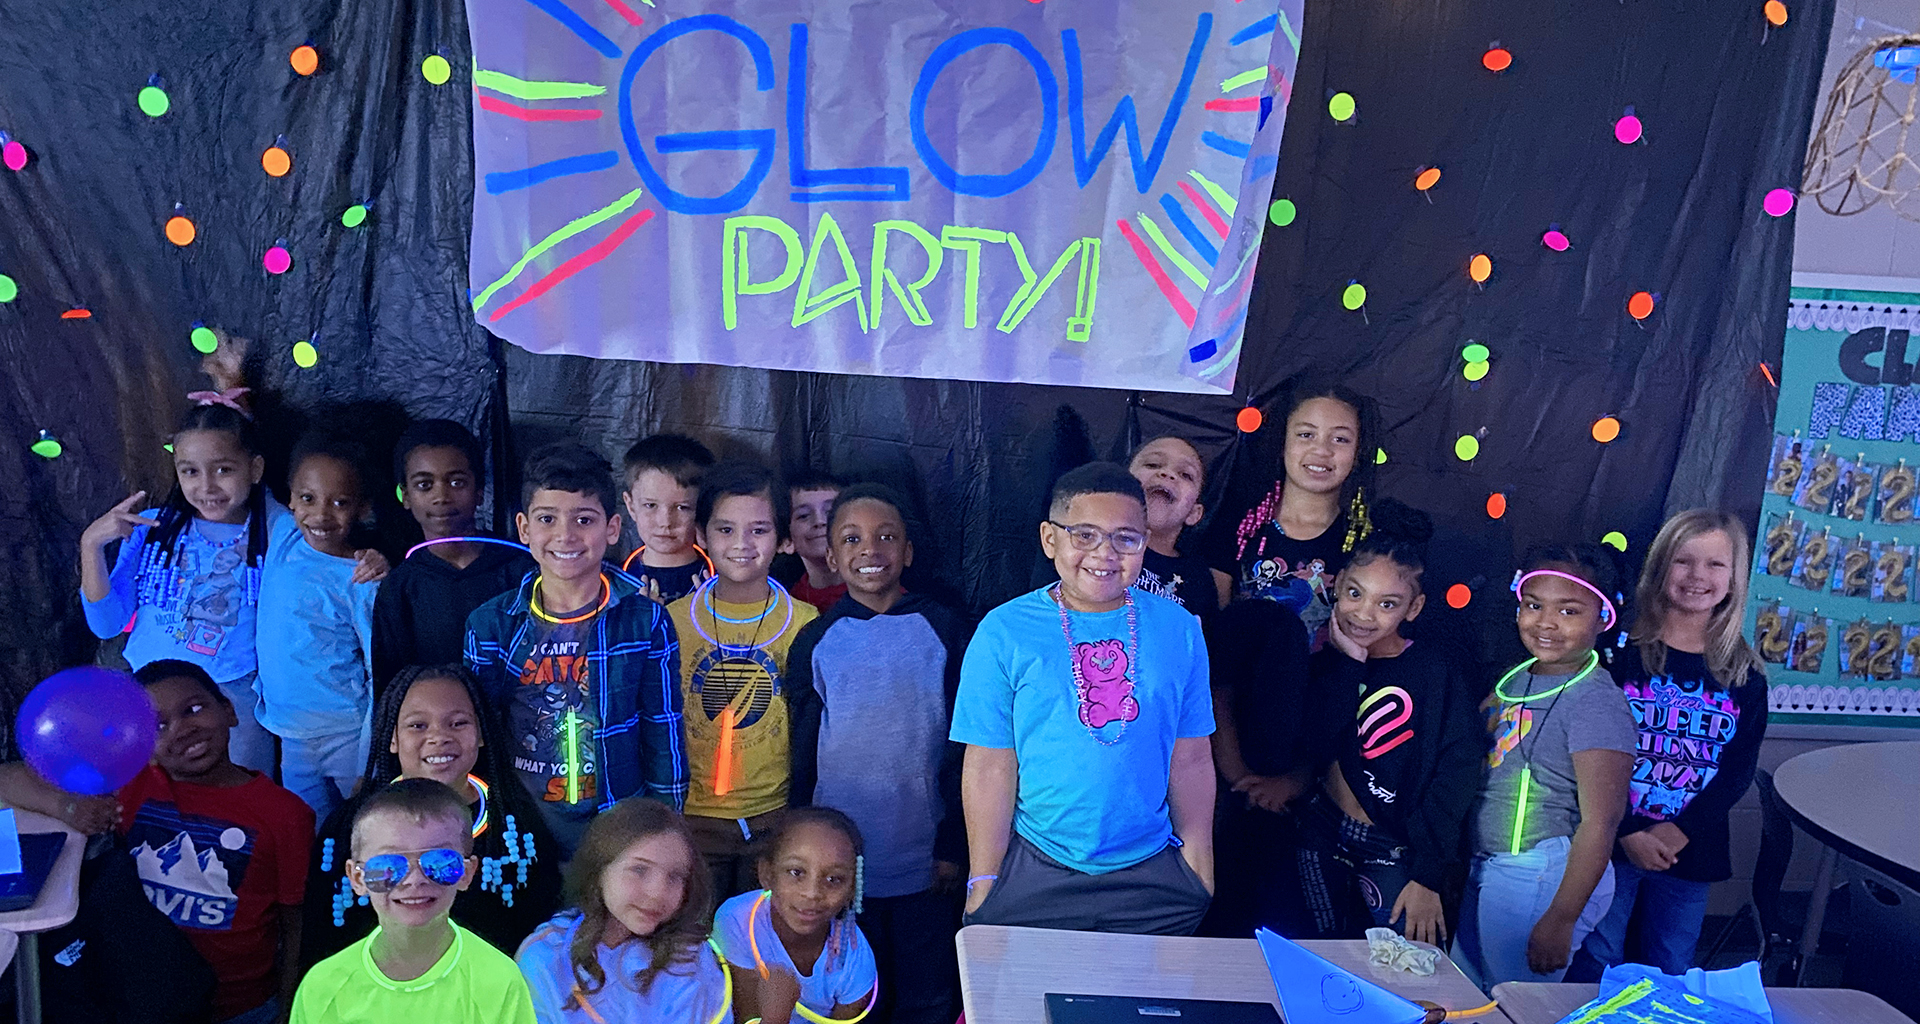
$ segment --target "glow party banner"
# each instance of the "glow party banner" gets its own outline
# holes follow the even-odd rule
[[[1298,49],[1301,0],[996,0],[961,5],[924,0],[845,4],[799,0],[467,0],[472,34],[476,180],[470,285],[478,323],[531,352],[863,374],[1206,392],[1232,389]]]

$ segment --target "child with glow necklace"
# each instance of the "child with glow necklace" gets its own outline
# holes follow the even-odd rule
[[[481,534],[475,518],[486,478],[484,452],[467,428],[447,419],[431,419],[408,425],[393,448],[393,470],[402,487],[403,505],[419,526],[424,538],[382,583],[374,605],[372,669],[376,699],[396,673],[409,666],[455,663],[461,660],[467,617],[485,601],[518,587],[535,567],[521,545]]]
[[[730,899],[721,906],[714,920],[714,937],[733,979],[736,1021],[762,1020],[763,1024],[787,1024],[795,1018],[814,1024],[862,1021],[872,1009],[878,997],[879,980],[872,951],[854,920],[861,908],[863,863],[860,831],[846,815],[827,807],[793,808],[756,841],[757,869],[762,888]]]
[[[486,707],[473,676],[457,665],[409,666],[396,676],[375,707],[373,733],[377,738],[356,792],[322,823],[308,874],[301,955],[309,966],[371,933],[377,922],[370,907],[355,896],[347,872],[352,822],[367,797],[398,778],[428,778],[453,788],[472,815],[473,854],[478,862],[476,882],[454,896],[452,919],[499,949],[513,949],[560,906],[559,854],[531,798],[513,777],[509,738]]]
[[[1485,990],[1506,981],[1558,982],[1572,954],[1609,908],[1614,889],[1610,856],[1618,823],[1625,810],[1637,736],[1626,699],[1599,661],[1595,638],[1617,624],[1617,572],[1610,554],[1596,544],[1542,546],[1529,553],[1515,582],[1520,638],[1532,657],[1504,673],[1483,706],[1493,742],[1487,777],[1472,825],[1474,855],[1461,916],[1456,957]]]
[[[647,795],[677,806],[686,794],[687,776],[673,628],[665,609],[645,596],[637,579],[601,561],[621,529],[610,468],[600,457],[577,443],[560,442],[534,451],[522,473],[524,511],[517,516],[518,531],[540,570],[519,588],[484,604],[469,617],[464,657],[492,707],[505,707],[515,771],[540,808],[563,860],[571,856],[593,814],[630,795]]]
[[[707,472],[696,509],[701,536],[715,561],[716,575],[670,606],[679,646],[690,776],[686,812],[697,846],[712,872],[716,891],[724,899],[752,887],[748,842],[789,800],[791,726],[785,680],[790,647],[802,628],[818,616],[813,607],[797,600],[768,575],[789,521],[788,491],[768,469],[747,463],[726,463]]]
[[[710,940],[712,889],[681,814],[656,801],[630,798],[596,817],[568,871],[569,907],[526,939],[516,958],[531,988],[538,1021],[548,1024],[718,1024],[732,1011],[732,979]]]
[[[699,582],[714,575],[714,564],[697,540],[695,513],[703,475],[716,463],[712,453],[698,441],[680,434],[662,433],[643,438],[628,449],[623,459],[626,490],[622,497],[639,538],[639,544],[624,560],[621,567],[641,580],[645,594],[657,603],[668,604],[690,593]]]
[[[353,822],[349,874],[355,891],[370,901],[381,924],[370,935],[315,966],[301,983],[292,1007],[291,1024],[484,1021],[494,1024],[534,1024],[535,1016],[526,981],[510,958],[448,918],[456,893],[472,885],[478,866],[472,852],[468,810],[451,788],[429,779],[401,779],[368,796]]]

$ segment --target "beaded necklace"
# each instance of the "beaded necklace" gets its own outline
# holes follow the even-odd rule
[[[1060,583],[1055,583],[1048,591],[1056,604],[1065,641],[1074,684],[1076,701],[1084,706],[1089,689],[1078,657],[1070,620],[1065,606]],[[1137,610],[1130,586],[1124,596],[1128,630],[1127,671],[1138,677],[1138,653]],[[1094,740],[1104,746],[1115,746],[1124,736],[1129,720],[1119,719],[1121,727],[1111,740],[1103,739],[1097,729],[1083,720],[1083,726]]]
[[[191,517],[173,543],[175,550],[168,550],[150,540],[144,541],[138,553],[135,574],[135,592],[138,605],[146,607],[170,608],[187,599],[196,577],[183,575],[178,566],[177,551],[189,543],[186,533],[194,531],[195,525]],[[241,584],[247,605],[257,604],[260,582],[260,567],[250,564],[242,564],[231,571]],[[199,541],[216,552],[237,548],[250,540],[252,523],[251,516],[241,524],[241,530],[233,540],[221,543],[199,533]],[[165,508],[159,515],[164,523],[183,513]],[[212,561],[199,569],[198,576],[211,575]]]

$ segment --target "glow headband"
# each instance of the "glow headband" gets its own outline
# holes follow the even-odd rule
[[[1617,623],[1617,612],[1613,601],[1603,592],[1592,583],[1573,574],[1558,570],[1543,568],[1517,573],[1511,588],[1517,600],[1523,586],[1529,580],[1543,575],[1564,579],[1572,582],[1594,594],[1600,600],[1602,607],[1602,629],[1610,629]]]

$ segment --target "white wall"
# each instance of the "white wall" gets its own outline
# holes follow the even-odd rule
[[[1920,222],[1900,217],[1884,201],[1862,213],[1841,217],[1826,213],[1810,195],[1797,206],[1794,261],[1795,272],[1904,278],[1920,277]],[[1816,130],[1826,109],[1826,98],[1839,71],[1853,55],[1881,36],[1920,31],[1920,7],[1911,0],[1839,0],[1814,119]],[[1920,218],[1920,194],[1905,201],[1909,216]],[[1786,31],[1810,27],[1790,23]],[[1920,145],[1919,135],[1909,145]]]

